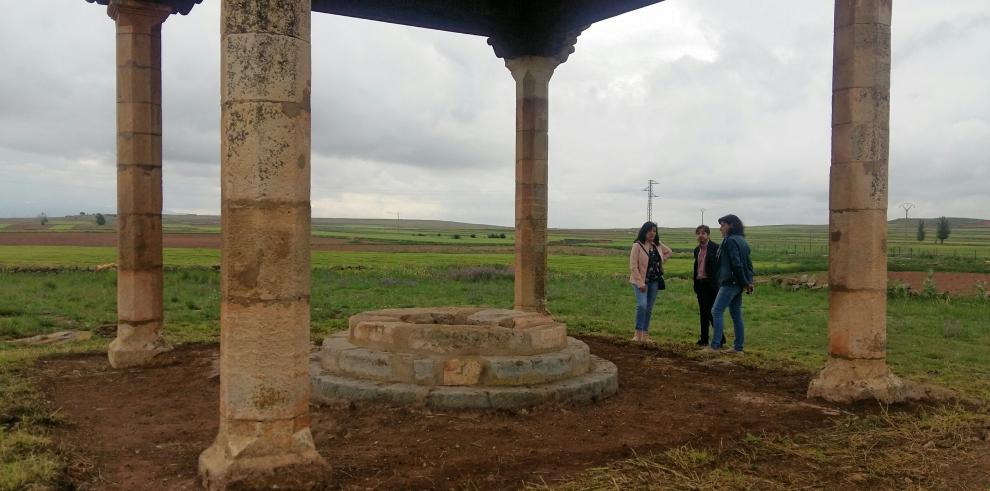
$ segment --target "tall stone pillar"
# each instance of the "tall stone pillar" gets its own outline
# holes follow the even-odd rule
[[[554,70],[561,60],[555,57],[533,56],[506,59],[506,64],[516,83],[515,250],[515,278],[514,309],[525,311],[546,312],[546,294],[548,243],[547,223],[548,195],[548,98],[549,82]]]
[[[317,471],[322,464],[311,435],[308,410],[311,390],[309,372],[310,330],[310,87],[311,65],[310,28],[311,5],[309,0],[223,0],[221,16],[222,140],[221,148],[222,240],[221,287],[220,426],[214,444],[200,455],[199,469],[206,487],[218,490],[234,484],[247,488],[263,487],[265,482],[298,482],[298,476]]]
[[[117,202],[118,224],[118,268],[117,295],[118,323],[117,336],[108,349],[109,363],[116,368],[153,364],[159,355],[172,349],[162,337],[163,316],[162,219],[161,25],[171,13],[171,7],[149,1],[129,0],[111,0],[107,12],[116,23],[117,123]]]
[[[810,384],[808,395],[838,402],[872,399],[890,402],[903,398],[904,383],[890,372],[885,361],[886,339],[886,287],[887,263],[886,248],[890,71],[891,0],[836,0],[833,69],[832,156],[830,177],[829,270],[829,358],[825,367]]]

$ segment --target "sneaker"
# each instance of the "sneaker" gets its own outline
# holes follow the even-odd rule
[[[728,352],[734,355],[743,355],[745,351],[741,350],[737,350],[733,349],[731,350],[727,350]]]
[[[699,340],[695,343],[699,346],[708,346],[709,344],[708,340]]]
[[[704,353],[719,353],[721,350],[717,348],[713,348],[710,346],[706,346],[700,349],[700,351]]]

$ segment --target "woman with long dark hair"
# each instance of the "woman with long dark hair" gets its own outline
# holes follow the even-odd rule
[[[663,281],[663,264],[672,255],[672,250],[660,241],[657,224],[652,221],[648,221],[641,226],[636,240],[632,246],[629,259],[630,279],[636,299],[636,312],[634,341],[647,341],[650,320],[657,295]]]
[[[744,343],[744,323],[742,315],[742,295],[752,293],[754,286],[754,273],[750,255],[750,248],[744,237],[744,225],[737,216],[730,214],[718,219],[723,240],[717,254],[717,265],[719,289],[712,308],[713,328],[711,344],[706,350],[719,350],[724,339],[723,312],[728,307],[734,330],[733,353],[742,354]]]

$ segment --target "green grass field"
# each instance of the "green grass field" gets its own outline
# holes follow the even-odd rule
[[[106,247],[0,246],[0,490],[60,488],[66,463],[48,436],[59,415],[48,413],[29,379],[38,356],[57,352],[106,349],[116,323],[116,274],[112,271],[13,272],[9,269],[24,266],[87,267],[116,261],[116,250]],[[511,308],[513,254],[492,253],[346,252],[313,251],[311,336],[315,343],[330,332],[345,328],[348,316],[366,310],[393,307],[472,305]],[[978,297],[932,298],[891,296],[888,302],[888,362],[896,374],[912,380],[940,384],[972,397],[990,398],[990,302]],[[553,241],[576,246],[574,253],[549,256],[548,308],[575,333],[596,333],[627,338],[632,331],[633,299],[627,276],[628,231],[571,231],[552,234]],[[793,290],[764,285],[744,300],[747,329],[747,365],[815,371],[826,360],[828,295],[826,290]],[[165,335],[174,343],[217,342],[219,330],[219,251],[212,249],[165,249]],[[889,420],[880,420],[870,428],[842,426],[829,433],[782,440],[761,437],[739,444],[752,463],[745,477],[708,476],[720,483],[763,483],[745,480],[776,458],[802,459],[799,448],[812,448],[834,460],[857,458],[847,451],[891,435]],[[689,282],[691,230],[664,231],[665,239],[680,251],[666,266],[669,288],[660,295],[650,333],[655,340],[689,348],[697,336],[697,305]],[[695,472],[708,461],[700,457],[685,465],[684,455],[673,451],[621,462],[578,479],[570,488],[637,486],[637,479],[662,478],[689,490],[692,481],[676,473]],[[778,244],[796,244],[809,229],[750,228],[758,274],[812,272],[827,269],[827,257],[761,246],[779,235],[792,234]],[[954,255],[890,258],[890,269],[966,271],[986,271],[986,238],[978,231],[971,237],[977,258]],[[361,231],[336,231],[355,240],[402,244],[408,234],[416,233],[428,244],[440,232],[443,244],[474,244],[463,238],[469,228],[444,228],[434,224],[418,231],[389,231],[387,223]],[[915,427],[919,436],[904,445],[921,448],[920,438],[962,426],[976,432],[984,423],[974,413],[958,410],[948,414],[898,420],[898,436]],[[91,340],[67,346],[25,347],[9,344],[12,339],[67,329],[89,330],[99,334]],[[580,254],[583,246],[615,248],[615,255]],[[216,226],[210,223],[176,224],[193,232]],[[890,466],[905,465],[906,459],[892,452]],[[511,243],[511,239],[478,239],[478,243]]]

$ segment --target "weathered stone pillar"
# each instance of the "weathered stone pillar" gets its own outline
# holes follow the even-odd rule
[[[885,360],[886,338],[886,285],[887,263],[886,248],[890,67],[891,0],[837,0],[835,4],[835,25],[833,63],[832,158],[830,178],[829,315],[829,359],[825,367],[810,384],[808,395],[838,402],[872,399],[890,402],[903,398],[904,384],[888,370]]]
[[[171,7],[149,1],[129,0],[111,0],[107,12],[116,23],[117,121],[117,202],[118,224],[117,336],[108,349],[109,363],[116,368],[153,364],[159,355],[172,349],[162,337],[163,310],[162,221],[161,25],[171,13]]]
[[[208,488],[223,488],[234,483],[247,488],[262,487],[266,481],[298,483],[299,475],[309,475],[323,464],[311,436],[308,410],[311,390],[309,373],[310,329],[310,73],[310,0],[223,0],[221,16],[222,42],[222,133],[221,164],[222,220],[220,402],[220,426],[216,441],[200,456],[200,474]]]
[[[515,252],[515,280],[514,309],[525,311],[546,312],[546,291],[548,246],[547,221],[548,197],[548,98],[549,82],[554,70],[561,60],[554,57],[526,56],[507,59],[505,63],[516,83]]]

